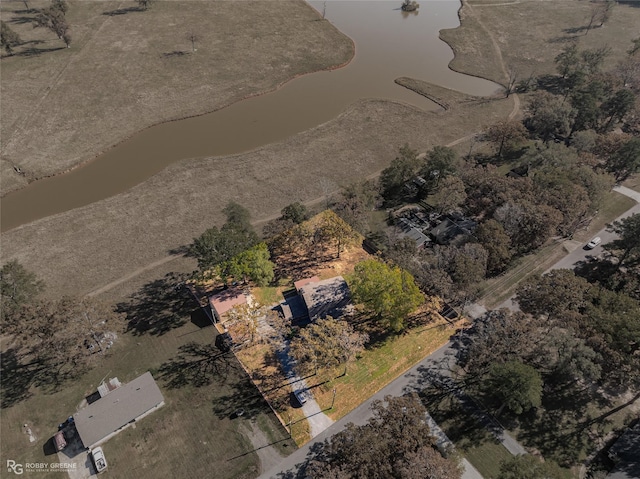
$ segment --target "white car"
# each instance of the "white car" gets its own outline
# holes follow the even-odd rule
[[[101,447],[96,447],[90,451],[97,473],[100,473],[107,469],[107,463],[103,451]]]
[[[599,245],[601,242],[602,241],[600,237],[596,236],[598,237],[594,237],[586,246],[587,249],[592,249]]]

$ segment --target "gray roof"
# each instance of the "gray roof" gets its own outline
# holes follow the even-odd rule
[[[158,405],[164,401],[163,396],[149,371],[137,378],[113,391],[73,415],[76,428],[84,445],[90,447]]]
[[[299,292],[303,299],[308,310],[311,321],[328,316],[331,316],[337,319],[345,313],[350,302],[350,292],[347,284],[342,276],[339,276],[308,284],[300,288]]]

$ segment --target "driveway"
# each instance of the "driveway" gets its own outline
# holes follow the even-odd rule
[[[385,396],[400,396],[409,392],[419,390],[425,387],[426,383],[430,381],[429,372],[437,371],[438,373],[445,374],[455,353],[451,346],[452,342],[449,342],[417,364],[401,376],[374,395],[348,414],[286,458],[274,468],[262,474],[259,479],[275,478],[280,474],[294,471],[305,462],[308,453],[313,446],[324,441],[345,428],[346,424],[351,423],[358,425],[364,425],[372,416],[371,404],[376,400],[383,400]],[[481,475],[465,460],[465,472],[462,479],[482,479]],[[442,436],[438,435],[441,441],[446,437],[442,432]]]

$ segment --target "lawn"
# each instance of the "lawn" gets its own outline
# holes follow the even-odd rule
[[[51,393],[34,389],[30,398],[0,411],[0,423],[2,430],[1,454],[3,458],[12,458],[19,462],[48,462],[56,460],[55,456],[46,456],[42,447],[57,430],[57,425],[76,411],[83,398],[95,390],[104,377],[117,377],[125,383],[150,369],[157,381],[165,400],[165,406],[140,421],[135,428],[129,428],[106,442],[103,447],[109,462],[109,474],[114,477],[130,478],[134,473],[136,478],[179,477],[254,478],[260,473],[260,462],[247,431],[255,424],[262,430],[264,446],[273,443],[282,451],[293,450],[295,446],[234,357],[227,356],[212,360],[206,355],[218,353],[211,345],[215,334],[213,327],[201,328],[187,319],[186,323],[163,334],[123,334],[109,353],[93,370],[76,380],[63,385],[59,392]],[[31,444],[23,430],[23,424],[28,424],[37,440]],[[191,354],[182,353],[190,342],[197,343]],[[242,407],[246,414],[236,418],[232,413]],[[215,458],[216,467],[212,467],[212,458]],[[130,460],[133,452],[137,460]]]

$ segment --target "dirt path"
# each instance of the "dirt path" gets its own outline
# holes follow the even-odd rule
[[[265,434],[255,422],[251,420],[250,424],[250,428],[243,428],[243,433],[248,437],[252,444],[256,453],[260,460],[261,474],[271,469],[281,462],[284,456],[280,454],[278,450],[270,444],[269,440]]]

